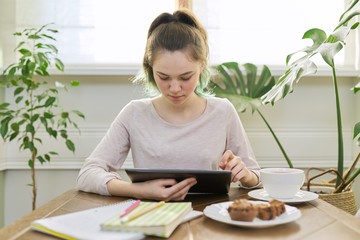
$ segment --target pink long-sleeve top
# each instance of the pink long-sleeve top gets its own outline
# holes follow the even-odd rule
[[[240,156],[249,169],[259,176],[259,167],[247,136],[237,112],[231,103],[226,99],[211,97],[207,99],[206,109],[200,117],[193,121],[185,124],[173,124],[165,121],[158,115],[150,99],[133,100],[124,107],[112,123],[106,134],[94,150],[86,160],[79,173],[77,184],[79,190],[105,195],[109,195],[106,184],[110,180],[115,178],[122,179],[118,173],[127,157],[130,149],[132,156],[134,167],[141,168],[169,168],[192,169],[215,170],[220,169],[218,165],[222,155],[227,150],[231,150],[235,155]]]

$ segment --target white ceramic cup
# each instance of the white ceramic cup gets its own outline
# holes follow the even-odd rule
[[[264,168],[260,170],[260,177],[264,188],[270,197],[276,198],[285,199],[293,198],[296,194],[301,188],[304,183],[305,177],[304,171],[300,169],[288,168]]]

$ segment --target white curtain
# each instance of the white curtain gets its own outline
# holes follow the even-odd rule
[[[16,45],[12,33],[30,27],[37,27],[52,22],[60,32],[57,36],[60,56],[67,66],[73,67],[108,68],[130,68],[141,64],[145,43],[147,30],[152,20],[161,12],[171,12],[175,10],[175,0],[50,0],[0,0],[0,56],[0,68],[14,61],[15,57],[13,50]],[[285,66],[285,56],[312,43],[302,40],[303,33],[310,28],[316,27],[324,29],[328,34],[333,30],[344,7],[344,1],[312,0],[259,0],[255,1],[243,0],[192,0],[193,10],[208,30],[211,56],[210,63],[215,64],[227,61],[249,62],[261,65],[266,64],[270,66]],[[348,39],[347,48],[337,56],[337,64],[355,68],[359,43],[354,34]],[[324,63],[319,61],[320,66]]]

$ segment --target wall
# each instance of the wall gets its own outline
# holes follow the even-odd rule
[[[73,76],[69,75],[61,77],[57,76],[52,80],[79,80],[81,83],[80,87],[72,89],[62,97],[62,105],[67,109],[79,109],[86,115],[86,121],[78,120],[81,130],[81,136],[75,131],[71,131],[71,136],[74,140],[77,148],[75,155],[67,151],[63,145],[48,141],[44,147],[55,147],[61,154],[50,163],[38,167],[38,206],[43,204],[70,188],[74,187],[78,170],[83,162],[105,133],[109,125],[124,105],[129,101],[143,96],[140,88],[130,84],[129,76]],[[296,167],[302,168],[311,166],[324,167],[334,167],[336,163],[336,122],[331,78],[326,76],[304,78],[292,94],[283,101],[278,102],[275,106],[264,106],[261,110],[273,128]],[[31,194],[30,187],[26,186],[30,181],[30,175],[25,158],[26,154],[19,152],[16,144],[5,144],[0,157],[0,170],[3,170],[4,182],[4,223],[9,224],[31,210]],[[264,123],[258,115],[247,112],[240,115],[253,146],[256,155],[261,167],[286,166],[286,162]],[[359,97],[352,94],[349,90],[354,84],[357,79],[350,77],[342,77],[340,81],[340,93],[342,98],[345,147],[347,166],[358,150],[351,140],[352,127],[356,119],[359,120]],[[359,183],[355,183],[357,196],[359,196]],[[131,166],[131,161],[127,161],[126,167]],[[7,99],[12,96],[6,94]]]
[[[4,176],[5,174],[0,167],[0,227],[4,225],[4,206],[5,208],[4,199],[5,194],[4,187]],[[4,164],[5,159],[3,157],[3,149],[4,149],[2,140],[0,137],[0,166]],[[4,89],[1,89],[0,87],[0,105],[4,100],[4,93],[5,93]]]
[[[5,194],[4,187],[4,172],[2,171],[0,171],[0,228],[5,225],[4,222],[4,206],[5,208],[4,199]]]

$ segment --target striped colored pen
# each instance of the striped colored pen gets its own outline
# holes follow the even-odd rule
[[[133,203],[120,214],[120,218],[121,218],[127,215],[128,214],[135,208],[140,204],[141,200],[137,200]]]

